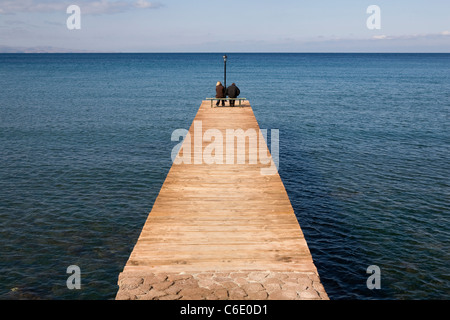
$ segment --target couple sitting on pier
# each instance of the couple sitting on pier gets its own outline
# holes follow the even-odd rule
[[[225,89],[221,82],[219,80],[216,85],[216,98],[226,98],[227,96],[230,98],[236,98],[239,96],[240,92],[239,88],[234,84],[236,83],[232,83],[232,85]],[[225,106],[225,100],[217,100],[216,106],[219,106],[220,101],[222,101],[222,106]],[[234,107],[235,103],[235,100],[229,100],[230,106],[230,107]]]

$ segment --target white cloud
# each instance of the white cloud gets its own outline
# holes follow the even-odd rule
[[[437,33],[421,34],[401,35],[394,36],[382,35],[376,35],[372,37],[372,39],[379,40],[408,40],[425,39],[429,39],[440,38],[450,36],[450,31],[445,31]]]
[[[142,9],[154,9],[163,6],[159,3],[155,3],[144,0],[127,1],[121,0],[117,1],[105,0],[97,0],[93,1],[83,0],[79,1],[73,0],[60,1],[52,0],[0,0],[0,14],[13,14],[21,12],[57,12],[59,11],[64,12],[70,4],[76,4],[80,7],[83,14],[107,14],[124,12],[133,8]]]
[[[373,39],[381,40],[388,39],[389,37],[385,35],[376,35],[372,37],[374,38]]]
[[[138,0],[134,3],[134,7],[139,8],[151,8],[156,6],[156,5],[152,3],[145,0]]]

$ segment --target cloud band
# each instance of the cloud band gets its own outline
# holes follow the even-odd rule
[[[64,12],[69,5],[76,4],[82,9],[83,14],[108,14],[119,13],[134,9],[154,9],[162,7],[162,4],[150,2],[146,0],[125,1],[123,0],[116,1],[106,0],[102,0],[88,1],[84,0],[80,1],[75,0],[69,1],[41,0],[40,1],[34,0],[0,0],[0,14],[13,14],[21,12],[35,13]]]

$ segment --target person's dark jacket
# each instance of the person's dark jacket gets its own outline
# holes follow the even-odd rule
[[[223,98],[227,97],[225,95],[225,87],[224,89],[223,85],[219,85],[217,86],[216,87],[216,98]]]
[[[237,98],[239,96],[240,92],[239,88],[233,84],[226,89],[226,95],[230,98]]]

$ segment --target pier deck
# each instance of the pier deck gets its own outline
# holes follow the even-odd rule
[[[240,107],[226,107],[210,108],[210,101],[203,101],[189,131],[189,138],[185,139],[176,161],[171,168],[149,215],[138,240],[119,278],[119,290],[115,299],[329,299],[319,279],[317,270],[279,174],[261,174],[274,164],[264,140],[258,135],[258,145],[251,145],[248,138],[245,147],[236,139],[227,139],[227,129],[242,129],[245,133],[259,132],[259,127],[248,100]],[[186,162],[177,165],[182,158]],[[235,143],[231,148],[230,140]],[[215,136],[209,140],[208,136]]]

